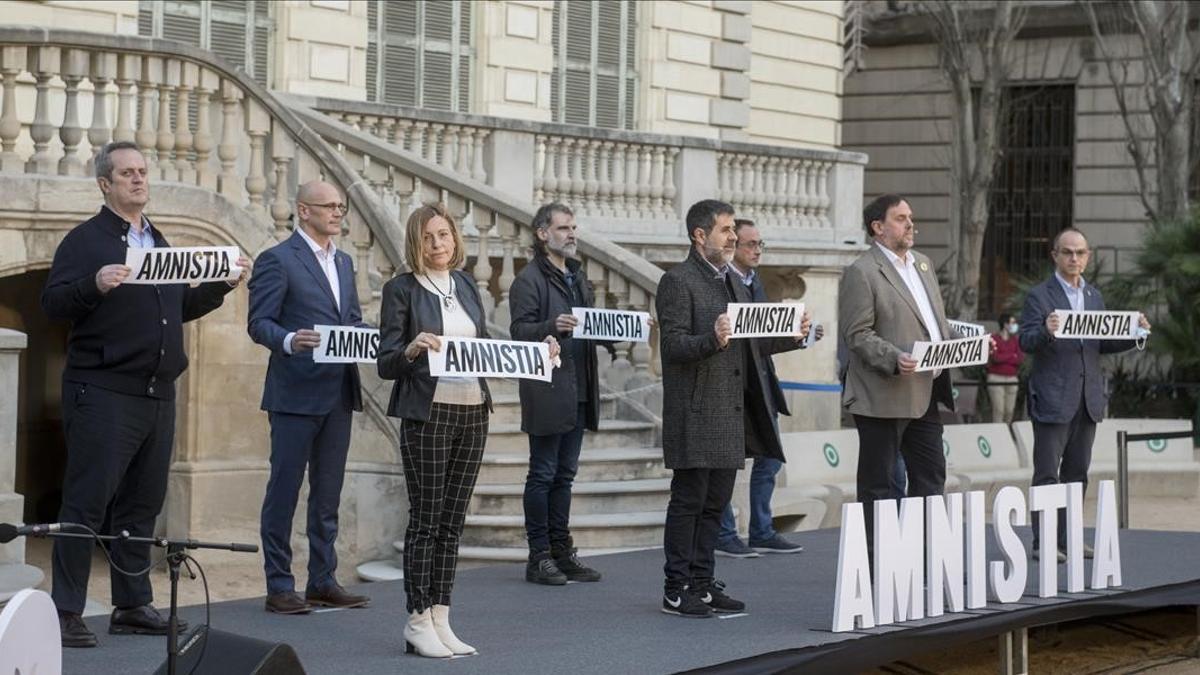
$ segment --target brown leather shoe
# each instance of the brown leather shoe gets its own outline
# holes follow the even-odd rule
[[[268,595],[265,602],[265,609],[270,612],[287,615],[296,614],[306,614],[312,611],[313,607],[293,591]]]
[[[319,591],[312,589],[306,590],[305,599],[312,605],[341,608],[358,608],[367,606],[370,601],[368,596],[349,593],[340,584],[334,583]]]

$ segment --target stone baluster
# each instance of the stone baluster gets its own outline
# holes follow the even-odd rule
[[[817,184],[816,193],[818,201],[817,210],[818,226],[824,228],[831,228],[832,224],[829,217],[829,208],[831,204],[831,200],[828,190],[828,178],[833,166],[831,162],[822,161],[819,166],[817,178]]]
[[[160,176],[165,181],[178,181],[178,172],[174,157],[175,135],[172,129],[171,114],[171,102],[174,92],[180,80],[180,62],[175,59],[169,59],[164,62],[164,76],[159,84],[157,133],[156,137],[159,161]]]
[[[59,72],[61,58],[59,47],[29,47],[29,69],[36,79],[36,92],[35,115],[30,128],[30,134],[34,143],[34,153],[26,163],[25,168],[26,173],[47,174],[54,174],[56,167],[50,153],[49,146],[56,128],[49,116],[49,82]]]
[[[629,144],[625,148],[625,158],[626,162],[624,174],[625,184],[623,204],[624,216],[628,218],[635,218],[639,217],[638,202],[638,186],[639,150],[641,146]]]
[[[509,298],[510,290],[515,278],[514,266],[516,242],[516,225],[512,220],[497,214],[497,233],[500,238],[502,255],[501,272],[498,279],[500,298],[493,315],[493,321],[499,325],[508,327],[511,323],[511,312]]]
[[[557,166],[559,154],[560,140],[556,137],[548,136],[543,138],[545,144],[544,163],[542,170],[543,197],[538,200],[538,205],[558,200],[558,192],[559,188]]]
[[[429,132],[428,141],[424,158],[430,162],[437,163],[438,159],[439,149],[441,148],[442,136],[444,132],[444,125],[440,124],[429,124]]]
[[[777,217],[777,221],[780,226],[786,227],[791,225],[788,214],[790,196],[788,192],[790,167],[791,159],[787,158],[781,158],[778,165],[776,183],[777,205],[776,209]]]
[[[533,188],[533,200],[535,205],[540,205],[546,203],[546,195],[545,186],[546,182],[545,169],[547,163],[546,146],[546,137],[541,135],[535,135],[534,145]]]
[[[663,146],[653,146],[653,162],[650,179],[651,217],[656,218],[662,217],[664,210],[663,189],[665,166],[664,160],[665,150]]]
[[[785,205],[784,214],[785,224],[790,227],[796,227],[800,226],[798,214],[799,191],[799,168],[800,160],[792,158],[787,160],[783,163],[785,183],[784,191],[785,197]]]
[[[471,176],[474,160],[475,130],[468,128],[460,128],[458,134],[459,139],[458,144],[458,152],[456,166],[456,171],[465,178]]]
[[[440,165],[451,171],[456,171],[456,160],[459,143],[459,135],[461,127],[450,125],[446,125],[443,130],[441,140],[442,142],[440,160]]]
[[[393,131],[392,143],[397,146],[401,150],[409,150],[408,145],[409,131],[412,126],[412,121],[405,119],[398,119]]]
[[[218,184],[217,177],[210,162],[210,158],[214,140],[211,130],[211,108],[210,103],[212,95],[219,88],[219,81],[216,73],[203,68],[199,73],[199,80],[196,90],[197,105],[196,116],[196,129],[193,140],[195,153],[196,185],[215,193]]]
[[[667,147],[665,153],[665,160],[663,190],[664,218],[673,219],[677,211],[675,203],[675,198],[677,194],[675,165],[677,156],[679,152],[679,148],[675,147]]]
[[[343,121],[349,126],[356,131],[360,129],[360,123],[363,115],[351,113],[344,116]]]
[[[295,152],[294,144],[284,125],[277,120],[272,120],[271,154],[274,165],[274,192],[270,212],[275,229],[276,238],[281,241],[289,235],[289,217],[291,213],[289,177],[290,166]]]
[[[626,387],[631,389],[643,386],[653,381],[649,371],[650,367],[651,352],[650,341],[632,343],[629,355],[630,361],[634,368],[634,375]],[[628,309],[634,311],[647,311],[651,299],[646,290],[634,284],[629,284],[629,302]]]
[[[137,55],[121,54],[118,57],[118,69],[116,81],[118,89],[118,105],[115,125],[113,131],[113,141],[134,142],[136,137],[133,125],[134,106],[135,104],[133,87],[141,71],[141,57]]]
[[[92,151],[84,169],[85,175],[91,175],[94,170],[94,161],[101,148],[110,141],[111,130],[107,121],[108,84],[112,82],[117,73],[118,58],[116,52],[92,52],[89,58],[89,79],[93,85],[92,122],[87,132],[87,138]]]
[[[619,342],[614,346],[616,354],[607,370],[606,381],[613,390],[620,392],[626,390],[626,384],[633,373],[633,368],[630,359],[631,342]],[[608,278],[609,292],[613,298],[613,309],[628,309],[629,285],[628,280],[623,277],[609,271]]]
[[[599,215],[597,196],[599,185],[596,170],[597,149],[601,142],[597,140],[581,140],[584,165],[584,210],[591,215]]]
[[[427,159],[429,155],[427,149],[426,141],[427,137],[428,123],[420,121],[414,123],[413,128],[413,136],[411,142],[410,150],[419,157]]]
[[[377,116],[373,115],[365,115],[361,118],[360,127],[359,125],[360,130],[370,135],[378,137],[378,124],[379,120]]]
[[[178,180],[186,184],[196,184],[196,170],[193,156],[194,136],[190,117],[191,101],[191,93],[197,83],[199,76],[199,66],[191,62],[182,62],[179,82],[176,92],[175,152]]]
[[[764,167],[764,201],[762,223],[768,225],[774,225],[781,224],[778,210],[781,203],[781,195],[778,184],[780,158],[772,156],[767,158]]]
[[[607,308],[610,306],[607,287],[608,281],[606,277],[606,270],[602,264],[591,258],[586,258],[584,262],[587,277],[589,282],[592,284],[594,292],[594,306],[598,308]]]
[[[16,143],[21,131],[21,124],[16,110],[17,78],[25,69],[27,58],[27,48],[20,46],[0,46],[0,78],[2,78],[2,92],[3,100],[0,106],[0,173],[23,173],[24,163],[15,151]]]
[[[768,157],[759,155],[754,158],[755,167],[754,176],[754,199],[755,217],[769,221],[769,197],[768,192],[769,186],[767,172]]]
[[[217,151],[221,166],[221,171],[218,182],[220,193],[239,206],[245,202],[237,170],[237,161],[241,145],[239,132],[241,128],[238,122],[238,115],[242,93],[234,81],[222,80],[220,90],[222,105],[222,122],[221,139]]]
[[[599,207],[599,214],[603,216],[613,216],[615,212],[612,201],[613,192],[611,178],[612,171],[611,166],[613,141],[605,141],[600,144],[598,162],[598,185],[597,200]]]
[[[495,305],[495,301],[490,289],[490,283],[493,271],[490,259],[489,235],[494,226],[495,213],[487,217],[480,217],[475,224],[478,234],[478,245],[476,261],[472,271],[485,311],[486,316],[491,317]],[[472,205],[472,213],[476,206]]]
[[[384,116],[379,119],[376,128],[376,135],[382,142],[386,143],[390,142],[394,134],[393,130],[397,122],[396,119],[390,116]]]
[[[471,177],[475,180],[481,183],[487,183],[488,177],[484,162],[484,147],[486,139],[490,134],[490,130],[483,128],[477,128],[473,131]]]
[[[718,187],[717,196],[719,200],[731,203],[733,198],[730,196],[729,179],[729,153],[719,152],[717,156]]]
[[[138,124],[135,140],[146,159],[148,175],[153,175],[157,168],[156,132],[152,124],[155,103],[154,95],[158,82],[162,81],[163,58],[147,56],[142,58],[140,78],[138,85],[138,97],[139,105]]]
[[[734,154],[729,157],[731,169],[731,181],[730,200],[735,209],[741,209],[745,201],[744,182],[744,169],[743,162],[744,156],[739,154]]]
[[[571,177],[569,192],[569,197],[577,209],[584,196],[586,181],[583,168],[586,140],[577,138],[568,140],[571,163],[570,161]]]
[[[801,226],[810,228],[815,226],[817,222],[814,216],[817,200],[814,193],[815,181],[813,180],[814,162],[808,158],[801,161],[800,184],[800,197],[799,206],[801,210],[800,219]]]
[[[612,165],[611,192],[611,200],[612,216],[617,217],[623,217],[627,215],[626,193],[627,189],[625,174],[626,150],[628,146],[624,143],[616,142],[614,146]]]
[[[250,139],[250,153],[245,184],[249,199],[248,210],[254,215],[265,216],[264,196],[267,186],[267,181],[264,170],[265,139],[271,128],[271,120],[269,112],[256,101],[248,99],[246,109],[246,131]]]
[[[651,173],[652,149],[644,144],[638,147],[639,160],[637,178],[638,210],[638,216],[642,218],[654,217],[651,211]]]
[[[86,77],[89,65],[87,52],[79,49],[66,49],[61,53],[60,76],[64,83],[65,102],[63,122],[59,129],[59,137],[62,143],[64,155],[59,161],[57,167],[59,175],[79,176],[83,174],[83,163],[77,154],[79,145],[83,138],[83,128],[80,123],[78,106],[79,84]]]

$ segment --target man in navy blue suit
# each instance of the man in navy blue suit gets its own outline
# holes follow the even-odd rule
[[[261,513],[261,533],[267,589],[266,610],[282,614],[309,613],[314,606],[361,607],[369,603],[368,597],[347,592],[336,580],[338,511],[351,432],[352,411],[362,411],[359,375],[356,364],[321,364],[313,362],[312,351],[321,343],[315,325],[363,326],[351,256],[337,249],[333,240],[340,234],[347,207],[336,186],[314,180],[299,187],[296,203],[297,224],[293,236],[260,254],[249,284],[248,332],[253,340],[271,350],[261,407],[268,412],[271,428],[271,469]],[[291,526],[306,467],[309,473],[307,528],[309,543],[308,579],[304,597],[297,595],[291,568]]]
[[[1027,400],[1034,431],[1033,486],[1061,483],[1081,482],[1086,486],[1096,425],[1102,420],[1108,397],[1105,378],[1100,365],[1100,355],[1125,351],[1135,346],[1134,340],[1090,340],[1055,338],[1061,319],[1057,311],[1105,310],[1105,304],[1100,291],[1086,283],[1082,275],[1088,264],[1090,253],[1086,237],[1076,228],[1066,228],[1057,235],[1052,244],[1051,256],[1056,268],[1053,277],[1029,290],[1021,315],[1019,337],[1021,350],[1033,357]],[[1057,561],[1066,562],[1065,510],[1059,509]],[[1033,513],[1033,557],[1039,558],[1039,513]],[[1143,314],[1139,325],[1148,332],[1150,325]],[[1085,546],[1085,555],[1091,558],[1091,548]]]

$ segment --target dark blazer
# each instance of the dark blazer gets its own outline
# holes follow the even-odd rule
[[[754,413],[756,431],[763,455],[784,461],[766,363],[770,354],[797,349],[801,345],[794,338],[732,339],[726,349],[720,349],[713,329],[717,317],[726,311],[729,298],[726,282],[716,276],[713,269],[693,248],[687,259],[666,272],[661,279],[656,299],[663,373],[663,450],[666,468],[743,469],[747,447],[744,408],[747,402],[745,376],[753,379],[749,386],[758,387],[766,409]],[[737,302],[752,302],[750,291],[739,279],[729,280]],[[747,374],[745,349],[750,352],[755,372]]]
[[[362,411],[362,398],[357,364],[332,364],[314,363],[311,350],[288,355],[283,348],[283,342],[288,333],[318,325],[366,326],[362,319],[351,256],[339,249],[334,253],[340,288],[340,311],[334,298],[332,289],[311,248],[297,231],[291,237],[258,255],[249,284],[248,332],[253,341],[271,350],[260,409],[273,412],[306,415],[324,415],[347,402],[353,410]]]
[[[123,284],[101,295],[94,278],[101,266],[125,263],[128,246],[126,239],[130,224],[105,205],[95,216],[72,229],[58,245],[41,299],[43,309],[50,319],[71,321],[63,380],[85,383],[126,394],[170,401],[175,397],[174,381],[189,365],[184,350],[182,324],[200,317],[220,307],[231,288],[224,280],[191,286],[187,284],[143,285]],[[169,246],[161,231],[151,224],[155,247]]]
[[[441,300],[421,286],[412,272],[393,277],[383,288],[380,320],[381,338],[377,358],[378,373],[381,378],[395,380],[387,412],[389,416],[418,421],[428,421],[437,380],[429,374],[428,354],[424,353],[411,363],[403,354],[409,343],[422,331],[441,336],[443,329]],[[489,338],[481,299],[473,279],[462,271],[452,270],[456,299],[476,324],[477,338]],[[485,378],[479,378],[485,403],[492,410],[492,398]]]
[[[587,396],[585,427],[594,431],[598,429],[599,407],[598,367],[596,349],[604,343],[586,339],[583,362],[578,364],[574,356],[574,342],[569,333],[561,334],[555,328],[555,316],[571,313],[572,303],[563,273],[556,268],[546,255],[538,254],[519,273],[512,284],[509,297],[512,318],[510,332],[513,340],[539,342],[552,334],[560,341],[562,366],[554,369],[550,383],[526,379],[518,381],[522,412],[521,431],[535,435],[550,435],[566,433],[575,427],[577,414],[577,369],[584,368]],[[583,306],[594,307],[593,291],[579,261],[567,259],[567,267],[574,273],[583,297]]]
[[[777,376],[773,360],[768,356],[765,360],[767,370],[770,392],[776,409],[778,413],[790,416],[790,412],[779,380]],[[750,284],[751,297],[753,302],[770,302],[760,277],[756,272]]]
[[[1046,317],[1054,310],[1070,310],[1071,306],[1056,276],[1052,275],[1048,280],[1032,288],[1027,295],[1021,314],[1019,337],[1021,350],[1032,357],[1032,368],[1028,383],[1028,410],[1031,420],[1042,423],[1063,424],[1071,421],[1083,402],[1092,421],[1101,422],[1108,398],[1107,379],[1100,366],[1100,355],[1125,351],[1135,346],[1134,340],[1099,340],[1055,339],[1045,328]],[[1084,310],[1105,310],[1105,305],[1100,291],[1088,284],[1084,290]]]

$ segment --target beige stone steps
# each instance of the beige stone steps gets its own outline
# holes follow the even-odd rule
[[[648,447],[654,445],[656,440],[656,429],[654,423],[630,420],[601,420],[599,431],[584,433],[583,448],[588,449],[607,447]],[[528,453],[528,436],[520,430],[520,423],[502,423],[489,425],[489,435],[485,453]]]
[[[580,455],[580,464],[575,483],[576,489],[584,483],[594,481],[633,480],[670,477],[671,472],[664,467],[661,449],[652,447],[638,448],[614,448],[585,449]],[[477,485],[482,486],[492,484],[524,484],[528,469],[528,451],[526,446],[523,452],[513,453],[485,452]]]
[[[584,549],[629,547],[638,548],[661,545],[665,511],[665,503],[663,510],[609,514],[586,514],[571,518],[571,533],[576,546]],[[461,540],[463,545],[493,548],[514,548],[524,546],[526,542],[523,514],[503,515],[481,515],[471,514],[466,517],[466,522]]]
[[[665,509],[669,498],[670,478],[645,479],[577,482],[573,485],[571,507],[572,518],[590,514],[610,514]],[[469,513],[483,515],[498,515],[523,513],[524,483],[477,485],[472,500]]]

